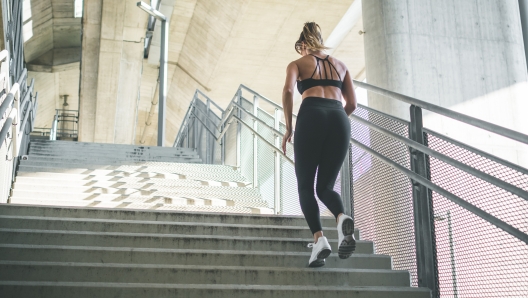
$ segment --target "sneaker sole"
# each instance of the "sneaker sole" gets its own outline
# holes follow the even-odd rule
[[[313,262],[309,264],[309,267],[315,268],[316,267],[321,267],[325,265],[325,258],[326,258],[331,254],[331,250],[329,249],[324,249],[317,255],[317,259],[313,261]]]
[[[352,219],[348,218],[343,221],[342,228],[343,235],[345,236],[343,240],[339,245],[338,250],[338,254],[339,258],[344,259],[349,258],[355,250],[356,246],[356,241],[353,236],[354,232],[354,223]]]

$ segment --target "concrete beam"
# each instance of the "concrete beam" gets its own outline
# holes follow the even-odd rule
[[[83,23],[82,52],[81,78],[80,87],[80,104],[79,135],[79,141],[90,142],[94,142],[95,126],[95,121],[97,98],[98,75],[99,67],[99,54],[100,48],[102,5],[104,0],[84,0],[83,14],[84,12]]]

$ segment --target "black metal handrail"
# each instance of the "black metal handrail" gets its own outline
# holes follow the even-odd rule
[[[405,95],[378,87],[367,83],[354,80],[354,84],[367,90],[386,96],[390,98],[410,104],[453,119],[494,133],[520,142],[528,145],[528,135],[479,119],[439,106]]]

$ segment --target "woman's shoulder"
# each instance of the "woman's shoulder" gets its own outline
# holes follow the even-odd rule
[[[347,68],[345,63],[338,59],[334,56],[330,55],[329,57],[333,60],[330,61],[337,66],[338,65],[344,69],[346,70]]]

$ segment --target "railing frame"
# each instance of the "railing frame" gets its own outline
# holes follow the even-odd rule
[[[434,233],[433,211],[429,190],[434,191],[461,207],[483,219],[527,244],[528,244],[528,235],[516,228],[431,182],[428,178],[426,159],[431,156],[487,182],[522,198],[528,201],[528,193],[522,189],[474,168],[453,159],[428,147],[424,139],[424,132],[433,132],[423,128],[422,108],[432,112],[520,142],[528,145],[528,136],[521,133],[414,98],[362,82],[354,80],[354,84],[369,91],[400,101],[410,104],[410,122],[364,107],[367,109],[389,118],[409,125],[409,139],[374,124],[360,117],[352,115],[352,119],[365,125],[371,129],[403,143],[410,149],[411,171],[377,152],[371,148],[352,138],[351,143],[410,178],[412,185],[414,224],[418,282],[419,286],[431,289],[433,297],[439,297],[439,288],[435,238]],[[449,139],[459,146],[489,159],[517,170],[523,173],[528,173],[528,170],[460,142]]]
[[[434,223],[434,215],[431,199],[430,190],[435,192],[468,211],[528,244],[528,235],[514,227],[430,181],[430,175],[427,160],[430,156],[527,200],[528,192],[522,189],[449,157],[428,147],[423,132],[432,132],[423,127],[422,109],[424,109],[523,143],[528,145],[528,136],[518,132],[401,94],[383,89],[363,82],[353,81],[357,86],[402,102],[410,104],[410,122],[364,107],[366,109],[388,117],[409,126],[409,138],[393,133],[358,116],[351,115],[352,119],[365,125],[371,129],[405,144],[409,149],[411,168],[410,170],[382,155],[371,148],[352,138],[350,142],[382,162],[402,173],[410,179],[412,192],[415,242],[418,277],[418,285],[432,290],[433,297],[439,297],[439,288]],[[236,146],[236,165],[240,170],[241,142],[241,127],[245,126],[253,135],[253,186],[257,188],[258,165],[256,157],[258,153],[256,142],[260,138],[274,153],[274,173],[275,177],[274,202],[275,213],[280,214],[280,203],[282,199],[280,192],[280,171],[281,157],[293,164],[295,163],[283,153],[280,147],[280,139],[285,136],[280,132],[280,116],[284,109],[279,105],[241,84],[233,99],[222,114],[220,124],[214,131],[207,129],[208,133],[225,147],[225,133],[233,122],[237,121]],[[347,214],[351,214],[351,204],[353,200],[351,190],[351,175],[353,166],[347,156],[341,172],[341,191]],[[274,125],[271,126],[258,117],[260,99],[274,108]],[[490,154],[479,151],[458,141],[460,146],[502,164],[509,165],[524,173],[528,173],[527,169],[512,164]],[[196,95],[202,93],[197,91],[185,118],[175,143],[179,144],[184,127],[189,125],[195,101],[199,99]],[[253,94],[253,108],[250,112],[242,107],[242,91],[247,91]],[[257,132],[259,127],[269,129],[273,134],[273,144]],[[251,123],[247,123],[242,120],[242,114],[249,116]],[[208,102],[215,103],[208,98]]]

